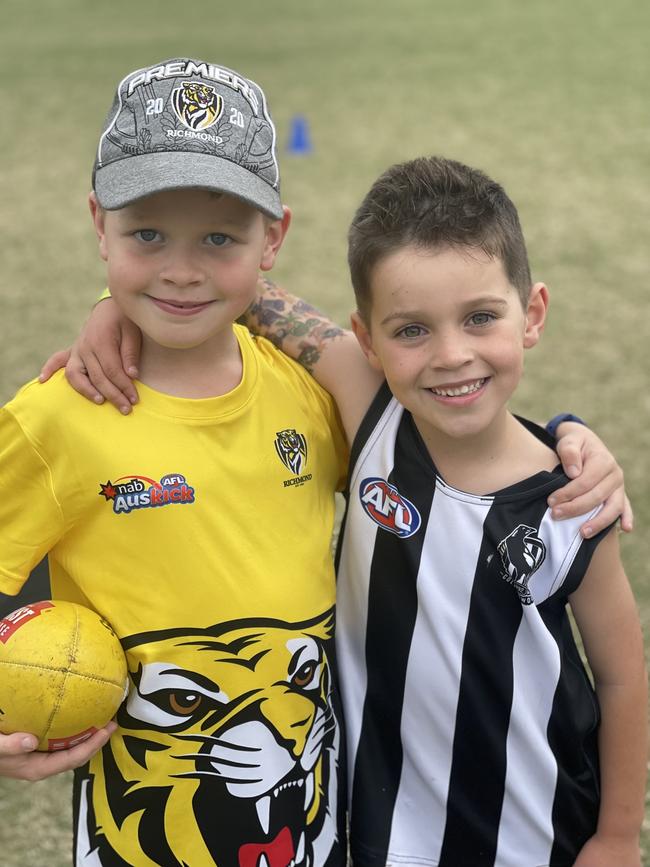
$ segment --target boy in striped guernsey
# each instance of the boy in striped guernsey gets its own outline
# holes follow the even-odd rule
[[[586,540],[578,531],[582,520],[551,521],[546,498],[566,481],[549,436],[507,409],[522,374],[524,351],[539,342],[549,302],[546,285],[532,282],[517,211],[501,187],[480,172],[448,159],[430,158],[394,166],[376,181],[355,215],[349,234],[349,260],[358,308],[352,323],[369,363],[387,378],[356,437],[351,460],[348,507],[339,551],[337,598],[337,652],[342,674],[351,784],[351,846],[356,867],[390,864],[448,867],[595,867],[638,867],[646,762],[646,684],[641,631],[635,603],[620,560],[616,533],[604,531]],[[566,604],[575,616],[595,683],[594,691],[571,634]]]

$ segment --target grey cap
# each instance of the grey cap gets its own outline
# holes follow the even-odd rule
[[[275,145],[275,131],[261,87],[235,71],[199,60],[175,58],[129,73],[119,85],[100,140],[93,172],[93,187],[101,206],[109,210],[121,208],[142,197],[166,190],[199,187],[234,195],[275,219],[281,219],[283,214],[279,190],[279,173]]]

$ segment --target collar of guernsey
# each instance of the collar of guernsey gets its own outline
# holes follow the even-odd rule
[[[213,423],[215,419],[221,419],[240,413],[256,395],[260,379],[259,361],[253,345],[253,337],[245,327],[235,324],[233,328],[239,347],[242,360],[242,378],[237,386],[225,394],[213,397],[193,399],[173,396],[159,392],[136,380],[137,390],[147,397],[142,406],[145,412],[167,418],[177,418],[185,423],[206,424]]]

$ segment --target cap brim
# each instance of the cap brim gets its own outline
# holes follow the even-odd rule
[[[235,196],[274,219],[282,219],[283,211],[279,192],[249,170],[229,160],[211,155],[185,152],[158,152],[133,156],[96,169],[94,179],[94,188],[100,205],[107,210],[119,209],[145,196],[173,189],[202,188]]]

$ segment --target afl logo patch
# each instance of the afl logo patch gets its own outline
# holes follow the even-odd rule
[[[375,477],[370,477],[363,480],[359,487],[359,495],[362,507],[368,516],[382,528],[402,538],[408,538],[417,532],[421,523],[421,517],[414,504],[400,494],[396,487],[390,484],[383,479]]]

